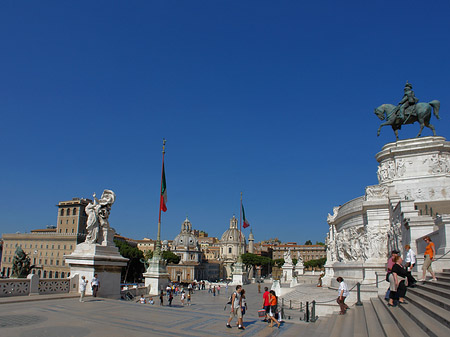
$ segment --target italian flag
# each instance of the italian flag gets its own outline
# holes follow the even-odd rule
[[[163,162],[162,174],[161,191],[160,206],[160,210],[163,210],[161,211],[166,212],[167,210],[166,203],[167,205],[167,195],[166,184],[165,173],[164,164]]]
[[[244,206],[242,204],[242,208],[243,222],[243,228],[246,228],[250,226],[249,222],[248,221],[245,216]]]

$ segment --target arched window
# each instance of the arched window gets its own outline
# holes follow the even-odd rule
[[[55,271],[55,278],[58,278],[59,274],[58,275],[58,271]]]
[[[64,278],[64,272],[61,272],[61,278]]]
[[[229,248],[229,254],[233,253],[232,252],[232,248],[230,246]]]
[[[47,278],[47,272],[45,269],[43,272],[43,278]]]
[[[61,209],[60,211],[60,215],[63,216],[64,216],[64,209]]]
[[[38,270],[38,275],[40,279],[41,276],[41,270]]]
[[[49,278],[52,278],[53,274],[52,276],[52,271],[49,271]]]
[[[67,216],[70,216],[70,209],[68,207],[67,212]]]
[[[76,215],[77,213],[77,209],[75,208],[73,208],[73,215]]]

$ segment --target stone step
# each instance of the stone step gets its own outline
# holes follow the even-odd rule
[[[450,284],[446,282],[443,282],[438,279],[436,282],[428,281],[420,282],[419,280],[416,285],[425,284],[429,286],[441,288],[445,289],[446,291],[450,291]]]
[[[450,283],[450,276],[448,275],[438,275],[441,273],[436,273],[436,277],[438,280],[439,281],[443,282]]]
[[[353,336],[355,337],[368,337],[367,324],[365,316],[364,307],[362,306],[353,306],[351,310],[355,309],[354,310],[354,315]]]
[[[407,292],[406,296],[406,300],[418,307],[418,308],[431,317],[432,317],[440,322],[448,328],[450,328],[450,312],[437,305],[427,301],[421,297],[415,294]]]
[[[388,306],[388,302],[384,300],[382,302],[384,306],[386,311],[390,314],[391,318],[395,321],[398,327],[405,337],[420,337],[424,336],[424,330],[417,324],[403,311],[401,309],[402,306],[407,306],[407,304],[401,305],[397,305],[396,307],[392,307]]]
[[[378,319],[371,301],[365,301],[367,302],[363,302],[364,312],[366,324],[368,335],[368,337],[379,337],[382,330],[382,328]]]
[[[431,293],[450,299],[450,288],[448,291],[447,289],[433,286],[433,284],[426,283],[422,284],[423,283],[418,283],[415,288],[408,288],[408,291],[412,289],[422,289],[427,292]]]
[[[446,337],[450,335],[450,330],[443,324],[431,316],[426,313],[412,302],[399,306],[400,311],[409,317],[410,321],[409,325],[413,323],[419,326],[421,331],[422,335],[426,335],[436,337]]]
[[[385,301],[383,297],[372,298],[371,301],[378,320],[380,324],[385,337],[399,337],[403,336],[403,334],[385,307],[386,305],[382,302]]]
[[[337,318],[336,317],[336,322],[333,329],[330,332],[330,337],[350,337],[352,336],[353,328],[353,312],[350,310],[346,315],[342,315],[336,314]]]
[[[450,269],[443,269],[443,272],[448,273],[450,273]]]
[[[326,337],[330,336],[331,333],[335,328],[336,330],[335,325],[337,320],[339,316],[338,314],[333,314],[333,315],[329,317],[327,324],[325,325],[323,331],[321,328],[321,334],[318,336],[322,337]]]
[[[427,290],[428,289],[421,288],[415,287],[417,288],[409,288],[407,292],[407,293],[414,294],[420,297],[421,297],[427,301],[437,305],[448,311],[450,311],[450,299],[444,296],[435,294]]]

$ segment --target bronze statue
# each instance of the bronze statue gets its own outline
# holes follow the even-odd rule
[[[15,254],[13,258],[13,264],[11,277],[14,278],[26,278],[29,273],[34,266],[31,266],[31,261],[30,259],[24,251],[19,247],[16,248]]]
[[[375,114],[382,120],[387,120],[379,126],[377,133],[378,137],[382,126],[391,125],[398,141],[398,132],[403,124],[412,124],[419,121],[421,127],[417,137],[419,137],[424,127],[425,126],[431,129],[434,136],[436,136],[435,127],[429,123],[431,116],[431,112],[432,110],[437,119],[440,119],[439,115],[440,101],[434,100],[428,103],[418,103],[419,100],[415,97],[411,84],[407,82],[404,89],[404,96],[397,106],[390,104],[384,104],[375,109]]]

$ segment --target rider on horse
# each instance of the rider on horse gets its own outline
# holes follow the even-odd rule
[[[411,84],[407,82],[405,85],[404,91],[404,95],[402,99],[399,103],[396,109],[397,117],[403,121],[403,123],[407,121],[411,114],[414,114],[415,112],[414,106],[419,102],[418,98],[416,98]],[[407,108],[410,108],[408,107],[412,107],[412,109],[410,109],[409,114]],[[406,113],[406,120],[405,117],[405,111]]]

